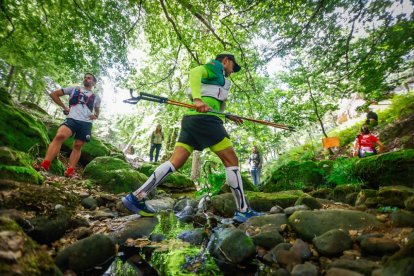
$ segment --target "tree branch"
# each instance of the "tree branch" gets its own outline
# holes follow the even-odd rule
[[[184,46],[195,61],[199,64],[201,64],[201,63],[194,53],[192,51],[188,45],[185,42],[176,25],[172,18],[170,16],[165,6],[164,0],[159,0],[160,3],[163,10],[164,14],[169,22],[170,22],[179,40]]]

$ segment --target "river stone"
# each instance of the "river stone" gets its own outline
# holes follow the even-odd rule
[[[369,233],[365,234],[362,234],[356,238],[356,240],[359,244],[360,243],[365,239],[373,237],[378,238],[383,237],[383,234],[379,233]]]
[[[312,210],[315,209],[320,209],[322,208],[322,204],[315,198],[311,196],[307,195],[301,197],[295,202],[295,206],[300,205],[304,205],[308,207]]]
[[[350,185],[340,185],[335,187],[333,191],[333,199],[336,201],[342,202],[346,202],[346,196],[352,193],[359,192],[360,189],[359,186],[357,186],[349,184]]]
[[[208,248],[210,254],[220,262],[230,262],[234,264],[238,264],[248,260],[253,257],[256,251],[253,241],[241,230],[232,228],[227,228],[223,229],[219,229],[214,232],[211,238]]]
[[[398,210],[396,211],[395,211],[390,214],[390,218],[395,226],[402,227],[414,227],[414,213],[412,212],[407,211],[403,210]]]
[[[276,228],[272,230],[268,231],[252,236],[253,241],[256,246],[260,246],[266,249],[270,249],[279,244],[283,242],[284,242],[284,238],[280,235]]]
[[[81,203],[83,207],[87,209],[92,210],[96,209],[98,205],[97,200],[92,197],[87,197],[83,199],[82,199]]]
[[[355,206],[363,205],[368,198],[377,197],[378,193],[378,191],[373,189],[363,189],[358,193],[357,198],[355,204]]]
[[[317,276],[318,274],[318,270],[316,266],[310,263],[306,263],[304,264],[299,264],[293,267],[292,271],[291,272],[291,276]]]
[[[287,269],[287,270],[291,271],[295,265],[303,263],[300,257],[301,256],[296,255],[295,252],[284,250],[280,250],[276,252],[275,257],[277,263],[282,267]]]
[[[400,249],[399,245],[394,241],[386,238],[371,237],[369,238],[363,239],[361,242],[361,250],[363,255],[374,255],[379,256],[388,255],[392,254],[396,252]]]
[[[205,232],[203,228],[197,228],[197,229],[185,231],[181,233],[177,236],[177,238],[189,243],[193,245],[201,245],[204,237]]]
[[[353,243],[351,237],[346,233],[343,230],[333,229],[313,239],[313,243],[318,251],[322,254],[328,256],[333,256],[338,255],[344,251],[351,248]]]
[[[342,230],[361,229],[370,226],[377,226],[381,224],[373,215],[358,211],[346,210],[318,210],[316,211],[298,211],[291,215],[288,220],[288,223],[299,236],[306,241],[311,241],[314,237],[319,236],[328,231],[334,229],[344,229]]]
[[[304,205],[295,205],[297,206],[288,207],[284,209],[285,214],[288,216],[292,215],[294,212],[298,211],[309,210],[310,208],[308,206]]]
[[[146,203],[147,204],[151,206],[156,212],[159,212],[165,210],[171,210],[173,207],[175,200],[169,197],[162,197],[162,198],[147,200]]]
[[[407,198],[404,202],[405,207],[407,210],[414,211],[414,196],[411,196]]]
[[[414,195],[414,189],[404,186],[389,186],[385,187],[380,187],[378,194],[379,199],[380,197],[380,202],[382,206],[395,206],[400,208],[404,208],[404,200]]]
[[[271,257],[274,262],[277,262],[276,257],[277,252],[281,250],[289,251],[289,250],[292,246],[292,244],[288,243],[280,243],[271,249],[268,254],[270,254]]]
[[[132,239],[136,239],[144,237],[148,237],[154,229],[158,223],[158,219],[155,217],[140,217],[137,215],[130,216],[136,218],[129,221],[121,228],[117,231],[110,234],[111,238],[113,238],[117,244],[124,244],[125,241],[130,238]]]
[[[42,216],[37,217],[30,221],[34,228],[33,230],[28,232],[29,236],[36,241],[41,244],[50,244],[59,239],[64,235],[69,228],[70,224],[70,214],[62,214],[57,217],[53,218]]]
[[[345,269],[339,268],[331,268],[329,269],[328,269],[325,276],[364,276],[361,273]]]
[[[398,275],[409,276],[414,275],[414,240],[409,240],[406,246],[389,258],[385,264],[382,272],[382,276],[391,276]]]
[[[109,266],[116,255],[116,248],[115,244],[108,236],[101,234],[97,234],[79,241],[69,246],[58,253],[55,260],[56,264],[62,271],[71,270],[79,274],[92,270],[95,266],[109,267]]]
[[[194,209],[197,205],[197,201],[193,200],[195,199],[186,198],[182,198],[178,200],[174,203],[173,210],[175,212],[179,212],[183,210],[186,206],[192,206]]]
[[[363,259],[338,259],[328,264],[328,269],[333,268],[339,268],[353,271],[358,272],[366,276],[370,276],[372,272],[376,269],[380,268],[380,267],[376,262]]]
[[[248,221],[244,223],[239,226],[239,229],[244,230],[245,230],[251,226],[256,227],[262,227],[266,225],[273,225],[277,228],[275,229],[280,229],[280,225],[287,224],[287,218],[285,214],[269,214],[271,215],[266,215],[253,217],[248,220]]]
[[[307,243],[300,239],[296,239],[293,245],[290,249],[290,251],[301,257],[302,261],[308,260],[312,255],[312,254]]]

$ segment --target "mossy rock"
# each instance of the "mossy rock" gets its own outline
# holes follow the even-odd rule
[[[11,105],[13,105],[13,102],[11,96],[7,91],[5,87],[0,87],[0,102],[4,104]]]
[[[403,150],[381,154],[360,159],[355,163],[354,172],[355,175],[368,183],[372,187],[377,188],[381,186],[402,185],[414,188],[414,170],[412,169],[414,166],[414,152],[413,148],[408,150]]]
[[[43,183],[43,178],[37,171],[32,168],[33,159],[29,155],[24,152],[14,150],[4,146],[0,148],[0,174],[2,179],[7,179],[19,182],[24,182],[34,184],[39,184]]]
[[[304,195],[303,191],[299,190],[287,190],[289,191],[284,191],[272,193],[254,192],[246,192],[247,197],[251,207],[257,211],[269,211],[273,206],[278,205],[282,207],[282,208],[286,208],[294,205],[298,198]]]
[[[407,198],[404,202],[405,207],[407,210],[414,211],[414,196],[411,196]]]
[[[364,204],[367,199],[370,198],[374,198],[378,196],[378,191],[373,189],[363,189],[358,193],[355,204],[356,206]]]
[[[321,169],[316,162],[310,161],[306,161],[302,162],[298,161],[291,161],[284,165],[278,167],[270,171],[270,175],[265,178],[263,182],[264,190],[266,192],[275,192],[284,190],[288,190],[306,187],[315,187],[319,186],[324,183],[324,178],[325,170]]]
[[[382,271],[381,270],[381,275],[385,276],[404,275],[413,275],[414,267],[414,240],[410,240],[402,249],[389,258],[387,260]]]
[[[250,173],[244,172],[241,173],[241,174],[243,185],[244,192],[245,191],[259,191],[259,188],[254,185],[252,181]]]
[[[42,116],[46,115],[49,116],[49,114],[43,109],[36,104],[31,102],[25,101],[23,102],[20,103],[20,104],[28,109],[33,112],[37,113]]]
[[[393,206],[401,208],[405,208],[404,201],[409,197],[414,195],[414,189],[404,186],[392,186],[390,187],[381,187],[379,190],[378,194],[379,202],[380,202],[382,206]]]
[[[44,154],[49,143],[49,139],[47,135],[47,131],[45,126],[41,121],[30,114],[12,105],[7,105],[0,101],[0,117],[2,118],[0,122],[0,146],[6,146],[28,153],[34,150],[36,147],[40,155]]]
[[[346,199],[347,195],[353,193],[361,191],[359,186],[348,184],[350,185],[341,185],[334,188],[333,193],[333,199],[336,201],[342,202],[346,202]]]
[[[78,206],[79,202],[78,197],[70,193],[63,192],[52,186],[41,186],[26,184],[25,185],[21,185],[11,192],[5,195],[0,203],[0,209],[15,209],[23,211],[32,211],[38,214],[48,214],[52,215],[57,214],[58,210],[54,209],[56,205],[60,205],[64,206],[67,212],[72,212]]]
[[[320,189],[307,193],[312,196],[312,197],[326,199],[330,199],[332,197],[333,189],[331,188],[320,188]]]
[[[22,229],[12,220],[8,218],[0,216],[0,232],[2,233],[0,236],[0,244],[2,244],[2,252],[4,253],[0,261],[0,275],[63,275],[55,265],[54,261],[45,249],[42,248],[26,235]]]
[[[313,210],[316,209],[320,209],[322,208],[322,204],[315,198],[307,194],[306,194],[302,196],[295,202],[295,206],[301,205],[305,205],[310,208],[309,209]]]
[[[149,177],[155,170],[158,166],[150,163],[143,163],[137,170],[142,173]]]
[[[93,182],[103,188],[105,191],[117,193],[122,192],[128,192],[136,189],[142,185],[146,181],[147,177],[143,174],[133,169],[129,164],[122,160],[114,157],[105,156],[103,157],[97,157],[86,166],[83,173],[84,177],[90,178]]]

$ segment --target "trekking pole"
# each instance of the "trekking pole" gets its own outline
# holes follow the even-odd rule
[[[177,106],[184,107],[191,109],[196,109],[195,105],[180,102],[163,97],[147,93],[142,92],[138,93],[138,97],[133,95],[133,89],[130,89],[131,98],[123,101],[126,103],[133,104],[137,104],[139,100],[145,100],[159,103],[163,103]],[[294,127],[267,121],[240,116],[213,110],[210,110],[207,112],[216,114],[221,115],[228,118],[233,117],[248,121],[270,126],[294,132],[295,131]]]

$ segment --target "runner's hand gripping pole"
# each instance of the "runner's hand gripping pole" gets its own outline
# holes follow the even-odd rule
[[[133,104],[137,104],[139,100],[143,100],[174,105],[182,107],[190,108],[191,109],[195,109],[195,105],[180,102],[163,97],[147,93],[142,92],[138,93],[138,97],[133,95],[133,89],[130,89],[131,98],[123,101],[126,103]],[[278,128],[294,132],[295,131],[294,127],[261,120],[245,117],[213,110],[210,110],[207,112],[221,115],[226,117],[230,117],[230,116],[253,122]]]

